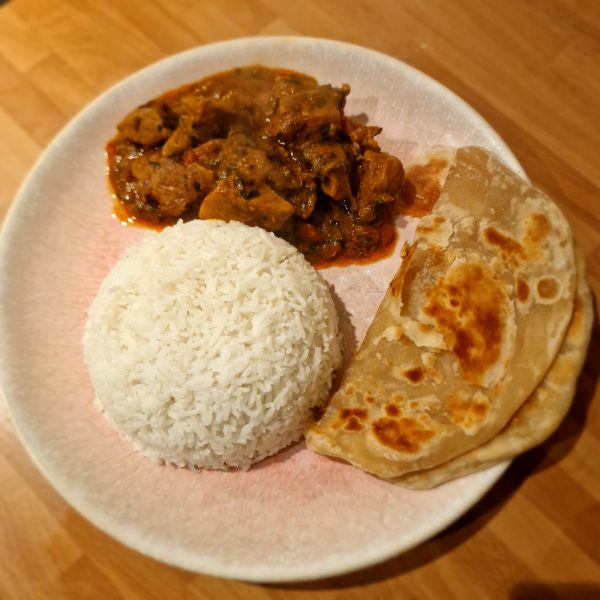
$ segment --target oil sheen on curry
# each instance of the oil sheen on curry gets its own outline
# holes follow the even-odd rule
[[[361,261],[381,256],[394,240],[393,214],[402,194],[404,171],[400,160],[382,151],[374,138],[382,131],[379,127],[358,125],[343,114],[350,86],[321,85],[311,76],[280,69],[252,66],[220,73],[164,94],[129,113],[118,125],[118,134],[107,145],[110,180],[121,208],[129,219],[158,227],[193,218],[235,220],[270,230],[297,247],[313,265]]]

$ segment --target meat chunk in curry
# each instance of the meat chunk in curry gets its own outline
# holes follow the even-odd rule
[[[400,160],[381,151],[375,139],[382,129],[355,124],[343,114],[350,86],[319,85],[313,77],[280,69],[253,66],[228,71],[166,93],[129,113],[117,127],[119,133],[107,146],[110,179],[118,199],[130,217],[155,224],[171,224],[178,219],[205,218],[233,219],[273,231],[298,247],[313,264],[323,264],[336,258],[359,259],[368,257],[394,239],[391,225],[394,204],[400,199],[404,174]]]

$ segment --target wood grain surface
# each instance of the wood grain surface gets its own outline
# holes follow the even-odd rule
[[[334,38],[368,46],[399,58],[440,81],[471,104],[503,136],[533,181],[553,196],[567,216],[587,259],[590,281],[598,299],[600,282],[600,3],[595,0],[388,0],[237,1],[233,0],[11,0],[0,7],[0,217],[5,215],[19,186],[43,148],[64,124],[96,95],[121,78],[162,57],[195,46],[226,38],[270,34],[294,34]],[[72,510],[42,477],[16,439],[3,407],[0,411],[0,599],[100,598],[104,599],[181,598],[580,598],[600,598],[600,390],[600,336],[597,324],[572,411],[551,441],[515,460],[506,474],[479,504],[445,532],[416,549],[380,565],[349,575],[313,583],[263,586],[196,575],[155,562],[110,539]]]

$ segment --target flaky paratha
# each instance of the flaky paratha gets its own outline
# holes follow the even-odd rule
[[[518,410],[503,430],[485,444],[436,467],[407,474],[395,480],[402,485],[414,489],[428,489],[462,476],[485,469],[508,460],[542,443],[554,433],[568,412],[574,396],[577,380],[585,359],[593,325],[593,306],[591,294],[585,273],[585,262],[580,252],[576,252],[577,284],[573,314],[565,337],[558,353],[548,372],[533,393]]]
[[[440,196],[431,213],[420,221],[414,243],[407,247],[401,267],[393,279],[360,348],[345,373],[321,420],[307,431],[307,445],[315,451],[343,459],[385,479],[435,466],[482,444],[498,433],[539,383],[557,354],[572,313],[575,284],[575,270],[570,227],[557,207],[545,194],[531,186],[484,149],[469,147],[438,152],[429,160],[446,160],[449,168],[435,170],[444,178],[439,182]]]

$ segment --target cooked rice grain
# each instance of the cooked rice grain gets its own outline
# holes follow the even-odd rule
[[[220,469],[231,467],[245,468],[300,439],[313,407],[325,403],[334,370],[340,366],[341,356],[336,312],[327,285],[294,247],[264,230],[233,222],[195,220],[170,227],[159,233],[149,233],[117,263],[102,284],[90,308],[84,340],[85,355],[99,405],[116,428],[128,438],[138,450],[153,459],[184,466]]]

